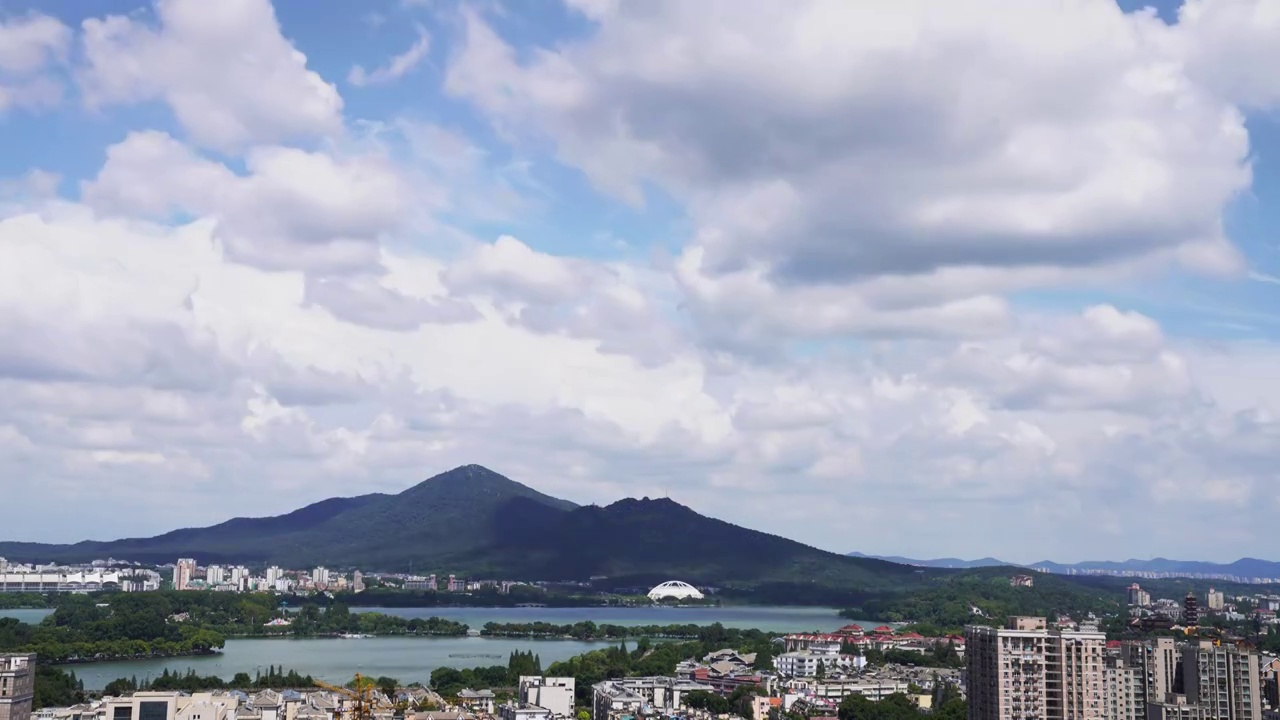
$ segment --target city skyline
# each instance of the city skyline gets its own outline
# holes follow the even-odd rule
[[[278,514],[324,498],[394,492],[458,464],[483,463],[542,492],[581,504],[666,496],[710,516],[835,552],[1066,561],[1155,556],[1221,561],[1258,554],[1276,510],[1280,385],[1269,381],[1280,358],[1280,142],[1279,27],[1270,0],[1034,3],[982,0],[822,3],[548,0],[544,3],[378,0],[365,3],[131,0],[55,4],[15,0],[0,9],[0,124],[8,141],[0,165],[0,461],[8,541],[81,541],[87,517],[97,538],[142,537],[237,517]]]

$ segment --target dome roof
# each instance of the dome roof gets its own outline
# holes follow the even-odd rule
[[[671,580],[660,584],[649,591],[648,597],[653,600],[658,600],[666,598],[683,599],[703,599],[703,594],[690,584],[680,581]]]

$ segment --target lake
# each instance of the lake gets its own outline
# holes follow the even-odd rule
[[[47,608],[40,608],[36,609],[0,609],[0,618],[15,618],[24,623],[37,624],[45,617],[53,613],[53,609]]]
[[[555,624],[570,624],[582,621],[625,626],[686,624],[708,625],[718,622],[728,628],[755,629],[778,632],[831,631],[847,623],[835,609],[798,607],[728,606],[668,608],[661,607],[505,608],[442,607],[432,608],[381,608],[353,607],[351,612],[377,612],[405,618],[426,618],[434,616],[466,624],[477,630],[487,623],[520,623],[545,622]]]
[[[358,639],[229,639],[222,653],[212,656],[94,663],[69,666],[90,690],[99,689],[115,678],[136,676],[139,680],[160,675],[164,670],[182,672],[193,668],[197,673],[230,679],[236,672],[253,672],[271,665],[280,665],[328,682],[346,682],[357,672],[372,676],[387,675],[405,682],[427,682],[431,671],[440,666],[465,667],[506,664],[508,656],[513,650],[533,650],[540,658],[544,667],[577,654],[616,643],[502,638],[381,637]],[[690,623],[704,625],[720,622],[728,627],[751,628],[781,632],[833,630],[845,623],[833,609],[740,606],[713,608],[352,608],[361,612],[381,612],[407,618],[435,616],[455,620],[479,629],[486,622],[544,622],[567,624],[587,620],[620,625],[679,624]]]

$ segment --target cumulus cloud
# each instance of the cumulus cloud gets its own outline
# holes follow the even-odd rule
[[[230,256],[249,264],[274,269],[295,268],[331,272],[367,269],[377,264],[380,236],[402,225],[408,212],[409,193],[393,165],[378,155],[364,154],[346,157],[279,146],[262,146],[249,150],[243,161],[247,172],[241,176],[219,162],[207,159],[163,132],[136,132],[107,150],[107,162],[94,180],[85,184],[81,192],[91,206],[107,211],[165,218],[181,215],[215,218],[219,221],[217,234]]]
[[[684,252],[682,271],[699,310],[728,324],[767,305],[801,308],[797,315],[828,320],[795,325],[797,334],[852,333],[876,325],[874,283],[890,277],[916,281],[934,291],[907,311],[923,326],[990,325],[1000,308],[971,288],[947,288],[938,276],[984,269],[1001,286],[1026,286],[1056,273],[1059,282],[1102,268],[1149,258],[1183,259],[1199,270],[1236,271],[1241,261],[1221,230],[1222,209],[1250,183],[1248,138],[1239,111],[1185,74],[1176,32],[1148,13],[1124,14],[1113,3],[1013,4],[977,0],[957,3],[803,3],[782,8],[765,3],[590,4],[581,8],[597,25],[584,39],[528,56],[523,63],[477,12],[467,13],[465,47],[448,69],[447,89],[486,110],[507,133],[547,135],[563,160],[584,170],[599,187],[639,203],[642,183],[653,182],[686,204],[698,228]],[[745,286],[757,301],[744,307],[738,298]]]
[[[79,75],[84,99],[93,107],[160,99],[167,103],[189,137],[200,145],[231,152],[251,145],[336,135],[341,132],[343,103],[334,86],[307,68],[307,59],[282,35],[270,0],[229,0],[212,4],[196,0],[156,0],[153,7],[154,23],[132,15],[87,19],[83,25],[83,47],[86,63]]]
[[[283,34],[268,3],[159,1],[152,14],[87,20],[80,83],[92,107],[160,100],[172,107],[180,130],[138,128],[108,148],[75,197],[59,197],[56,176],[35,171],[0,182],[0,475],[40,477],[39,491],[18,487],[16,502],[96,512],[102,535],[136,534],[225,519],[241,501],[266,514],[336,494],[396,490],[453,465],[480,461],[544,491],[585,503],[665,494],[714,515],[841,551],[985,554],[1016,547],[1015,561],[1063,555],[1044,527],[1095,526],[1068,553],[1202,555],[1201,536],[1182,531],[1212,506],[1266,526],[1280,431],[1280,392],[1264,382],[1280,355],[1273,342],[1200,342],[1114,298],[1029,309],[1021,289],[1114,286],[1182,264],[1220,278],[1244,267],[1222,230],[1223,208],[1251,184],[1249,137],[1239,108],[1270,104],[1266,4],[1191,2],[1172,26],[1147,13],[1123,14],[1109,3],[908,2],[780,5],[572,0],[586,31],[541,48],[509,44],[476,12],[466,11],[445,88],[487,113],[509,149],[462,128],[403,118],[344,119],[341,99]],[[660,194],[689,219],[649,261],[574,255],[591,194],[536,180],[546,146],[641,218]],[[25,46],[0,43],[0,72],[41,73],[68,53],[69,36],[45,20]],[[354,82],[378,82],[406,74],[428,49],[417,46]],[[14,538],[69,540],[62,530],[19,520]],[[973,508],[1002,513],[1005,521],[972,534]],[[1257,539],[1222,542],[1223,554]]]
[[[38,13],[8,18],[0,18],[0,113],[13,108],[33,109],[55,105],[62,98],[62,83],[49,73],[52,67],[66,62],[72,38],[72,31],[58,19]]]

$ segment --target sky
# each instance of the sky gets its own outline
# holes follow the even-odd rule
[[[459,464],[479,463],[539,490],[583,504],[665,495],[702,513],[839,552],[1041,560],[1275,557],[1270,530],[1280,504],[1280,74],[1280,0],[1195,0],[1152,7],[1110,1],[926,0],[642,0],[373,0],[354,4],[305,0],[91,0],[73,4],[0,0],[0,497],[3,539],[56,542],[135,536],[290,510],[330,496],[398,491]]]

